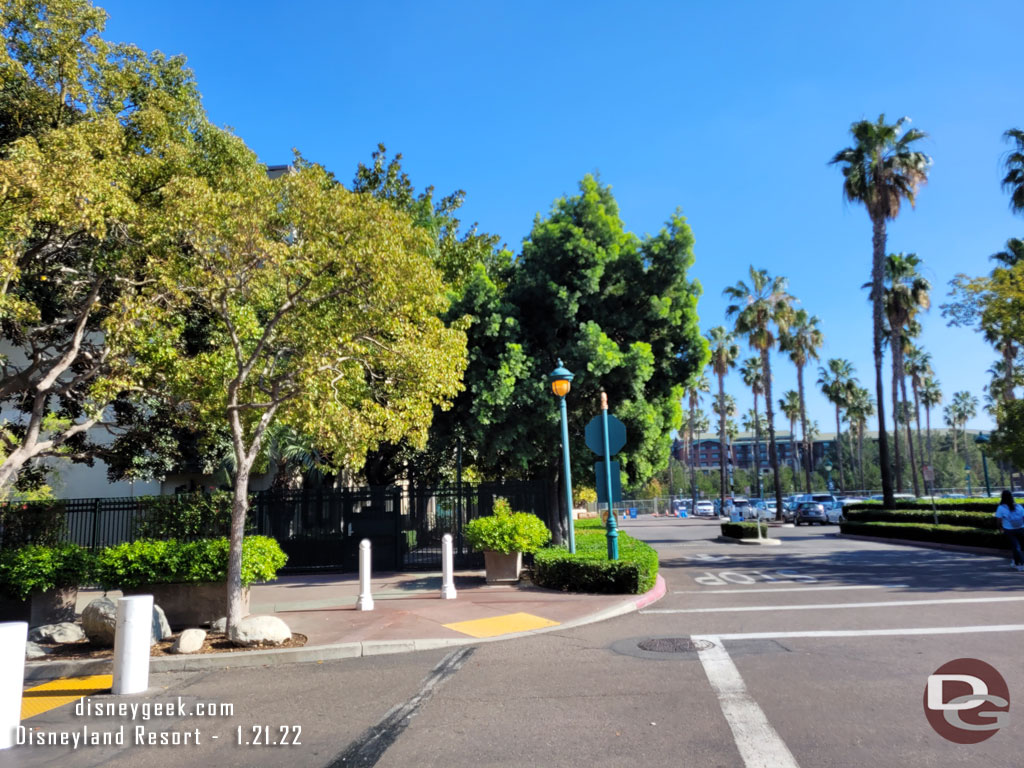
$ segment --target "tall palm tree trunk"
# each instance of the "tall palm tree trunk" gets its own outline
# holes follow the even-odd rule
[[[860,485],[860,490],[865,491],[864,465],[863,458],[863,442],[865,423],[863,420],[858,423],[858,461]]]
[[[933,455],[930,422],[930,407],[926,407],[926,440],[929,462],[934,469],[934,460]]]
[[[892,354],[892,394],[894,433],[894,464],[896,493],[903,493],[903,479],[901,455],[900,449],[901,445],[899,417],[899,388],[897,378],[897,354],[896,345],[898,341],[897,334],[893,333],[890,338],[890,343]]]
[[[758,396],[754,393],[754,397],[755,435],[755,453],[754,460],[755,486],[758,498],[763,498],[764,496],[761,484],[760,461],[760,424],[758,406]]]
[[[876,395],[879,429],[879,457],[884,504],[890,507],[893,503],[893,491],[889,460],[889,452],[884,409],[883,366],[883,305],[883,274],[884,254],[886,243],[886,228],[884,212],[871,212],[873,234],[872,239],[873,250],[872,267],[873,342],[873,353],[876,377]]]
[[[775,497],[777,505],[776,519],[781,522],[783,507],[777,450],[775,435],[770,363],[769,350],[765,347],[761,352],[762,366],[765,379],[764,385],[769,436],[769,458],[773,473]]]
[[[790,441],[791,457],[793,473],[793,489],[797,489],[798,465],[798,454],[796,449],[795,430],[795,419],[790,419],[790,426],[791,430],[790,435]]]
[[[691,397],[690,402],[690,418],[688,428],[689,435],[688,452],[690,475],[691,505],[690,514],[696,516],[697,491],[696,474],[696,452],[694,442],[694,427],[696,416],[696,398]]]
[[[1004,401],[1015,401],[1014,384],[1015,361],[1017,353],[1016,345],[1009,341],[1004,340],[1001,351],[1004,359],[1004,390],[1002,394]]]
[[[915,497],[921,497],[920,486],[918,481],[917,462],[915,456],[915,450],[913,440],[913,436],[909,419],[907,419],[905,427],[908,447],[908,453],[911,478]],[[901,396],[904,403],[908,402],[906,388],[906,377],[903,371],[903,356],[901,350],[900,359],[900,382]]]
[[[805,493],[811,493],[811,449],[810,442],[808,438],[803,375],[803,366],[797,366],[798,389],[800,404],[800,416],[802,432],[803,452],[802,460],[805,477]]]
[[[726,407],[724,391],[724,373],[718,373],[719,393],[719,399],[720,421],[719,427],[720,447],[720,510],[724,511],[727,492],[726,467],[726,436],[725,432],[726,420]]]
[[[843,469],[842,437],[841,430],[840,406],[836,404],[835,412],[836,414],[836,443],[838,454],[838,459],[837,463],[839,471],[840,481],[840,488],[845,490],[845,483]]]
[[[923,464],[925,453],[922,442],[920,426],[920,406],[919,387],[917,381],[917,377],[912,377],[912,389],[914,397],[915,409],[915,425],[917,440],[918,455],[920,456]],[[930,489],[930,485],[924,477],[924,473],[922,468],[922,480],[927,493]],[[929,465],[931,460],[929,455]]]

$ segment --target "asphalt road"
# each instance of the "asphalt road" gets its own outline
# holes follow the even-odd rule
[[[199,745],[100,747],[22,747],[0,753],[0,766],[120,766],[138,768],[208,764],[222,766],[436,766],[447,768],[498,766],[685,766],[692,768],[923,766],[1019,766],[1023,731],[1015,710],[1024,694],[1024,575],[1010,570],[1005,559],[840,539],[834,526],[775,530],[783,546],[757,547],[718,543],[716,522],[652,519],[626,522],[626,530],[658,547],[669,593],[642,612],[588,626],[460,649],[302,665],[151,676],[163,692],[147,698],[151,701],[230,703],[231,717],[79,718],[69,705],[31,720],[40,730],[86,726],[107,731],[125,724],[127,742],[143,727],[143,736],[199,731]],[[963,657],[982,659],[1001,673],[1009,687],[1010,719],[993,737],[974,745],[957,745],[936,734],[924,715],[927,678],[946,662]]]

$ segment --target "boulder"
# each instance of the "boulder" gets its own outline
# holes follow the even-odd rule
[[[26,643],[26,660],[33,660],[43,658],[52,652],[52,650],[39,645],[35,642],[30,641]]]
[[[100,646],[114,646],[116,620],[116,604],[108,598],[102,597],[90,602],[82,612],[82,629],[91,643]]]
[[[172,636],[172,632],[164,611],[159,605],[154,604],[153,609],[153,637],[155,642],[167,639]]]
[[[226,627],[227,621],[226,617],[222,617],[211,623],[210,627],[210,631],[214,633],[218,633],[223,634],[226,632]]]
[[[199,629],[188,629],[183,631],[175,641],[171,648],[171,652],[177,654],[183,654],[194,653],[202,649],[206,636],[206,631]]]
[[[62,622],[55,624],[50,624],[34,628],[28,634],[28,640],[37,643],[74,643],[84,640],[86,636],[81,627],[71,622]]]
[[[274,645],[279,645],[291,639],[291,632],[287,625],[280,619],[274,616],[249,616],[230,629],[229,638],[234,644],[242,646],[252,646],[261,644]]]

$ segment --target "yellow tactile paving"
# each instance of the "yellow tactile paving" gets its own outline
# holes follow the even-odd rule
[[[553,621],[534,615],[521,612],[482,619],[472,620],[443,625],[455,631],[479,638],[491,637],[559,625],[560,622]]]
[[[63,678],[55,680],[24,690],[22,696],[21,720],[24,720],[72,702],[86,696],[110,690],[112,685],[112,675],[94,675],[94,676]]]

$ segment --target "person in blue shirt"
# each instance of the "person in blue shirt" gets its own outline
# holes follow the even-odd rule
[[[1001,496],[1000,504],[995,513],[995,517],[999,519],[1004,533],[1010,540],[1013,556],[1013,569],[1019,571],[1024,571],[1024,507],[1017,504],[1010,491],[1004,490]]]

